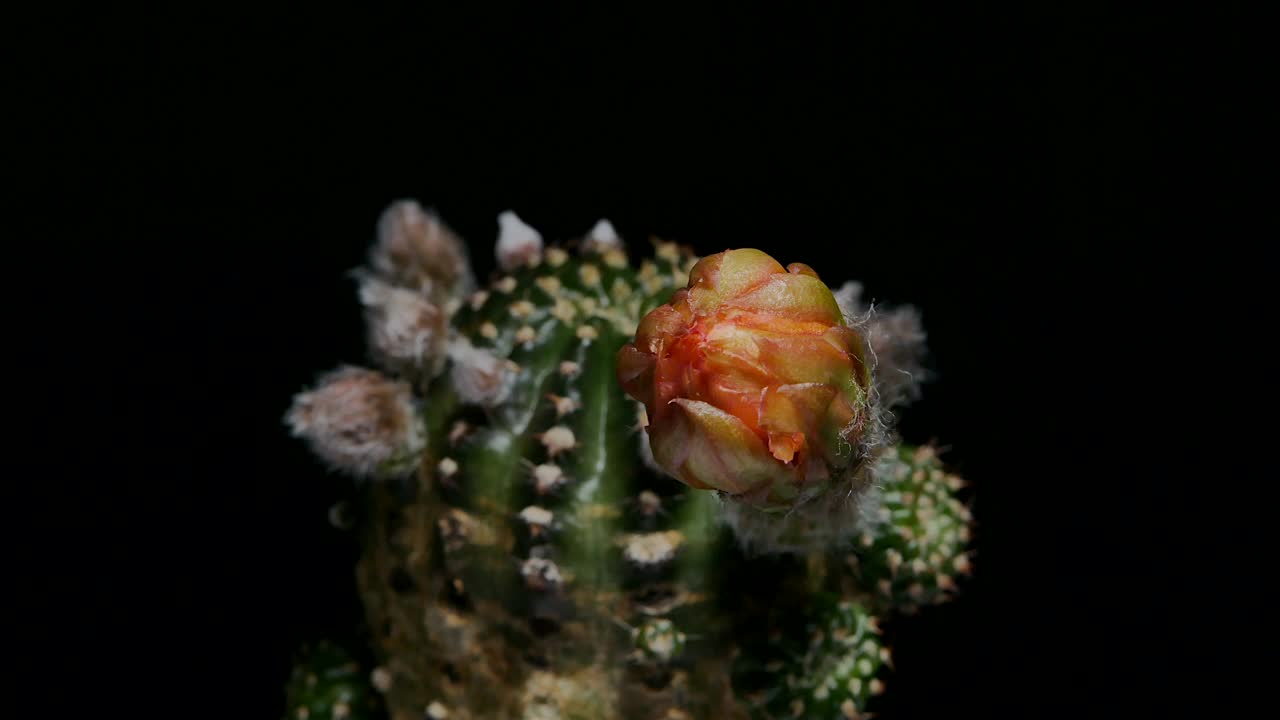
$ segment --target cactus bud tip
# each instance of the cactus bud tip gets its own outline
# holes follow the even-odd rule
[[[498,264],[504,271],[510,272],[522,266],[534,264],[540,260],[543,246],[543,240],[541,234],[522,220],[510,209],[498,215],[499,232],[495,253]]]

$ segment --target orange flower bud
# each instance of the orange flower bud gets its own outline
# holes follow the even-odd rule
[[[634,341],[621,349],[617,358],[617,377],[628,394],[646,406],[650,444],[657,464],[693,488],[718,490],[764,509],[782,509],[820,493],[858,460],[856,450],[868,420],[871,382],[864,337],[846,325],[832,292],[809,266],[796,263],[785,268],[759,249],[736,249],[705,257],[691,269],[688,286],[641,319]]]

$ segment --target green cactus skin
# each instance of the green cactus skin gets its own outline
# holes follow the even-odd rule
[[[553,247],[460,302],[450,320],[455,337],[505,363],[505,382],[482,403],[458,383],[468,356],[454,355],[442,373],[417,379],[427,445],[415,475],[362,484],[352,514],[363,551],[356,577],[387,683],[380,684],[393,720],[435,720],[524,719],[659,720],[860,717],[882,685],[877,676],[888,654],[879,646],[873,615],[922,604],[904,578],[889,576],[893,592],[881,597],[854,572],[879,572],[889,551],[923,553],[926,563],[939,546],[914,544],[881,527],[865,547],[833,547],[825,553],[760,555],[746,551],[719,517],[722,499],[647,468],[642,460],[641,406],[623,393],[615,376],[615,354],[632,337],[639,319],[685,284],[696,256],[673,243],[655,242],[655,254],[636,269],[616,246]],[[926,480],[930,498],[950,513],[949,487]],[[920,580],[938,600],[946,582]],[[921,457],[911,448],[894,455],[904,462]],[[898,505],[885,503],[891,521],[901,521]],[[925,523],[918,505],[907,504],[915,523]],[[947,558],[953,567],[963,548],[954,543]]]
[[[766,646],[751,648],[753,654],[739,656],[734,667],[740,683],[754,675],[764,678],[753,681],[765,690],[748,695],[755,718],[814,718],[848,720],[861,717],[872,696],[882,693],[885,686],[879,676],[882,666],[889,662],[889,651],[880,643],[878,621],[860,604],[831,593],[820,593],[813,596],[800,624],[793,618],[782,618],[782,624]]]
[[[283,720],[372,720],[385,717],[381,699],[371,685],[367,674],[353,657],[337,645],[325,641],[303,650],[293,667],[286,690],[286,714]]]
[[[916,612],[922,607],[945,602],[958,587],[958,579],[972,571],[967,547],[970,541],[972,513],[956,495],[966,485],[957,475],[946,472],[934,448],[901,446],[883,458],[882,485],[877,525],[861,535],[860,544],[864,549],[854,560],[862,586],[871,592],[871,606],[908,614]]]

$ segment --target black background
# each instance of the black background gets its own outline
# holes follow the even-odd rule
[[[936,8],[908,2],[787,7],[755,3],[600,10],[596,5],[458,3],[365,14],[329,7],[65,15],[23,68],[39,104],[69,108],[29,131],[49,148],[43,168],[56,218],[98,221],[93,250],[133,271],[97,298],[133,301],[113,318],[139,341],[102,340],[146,375],[137,384],[94,379],[108,397],[90,408],[133,439],[113,446],[109,487],[93,472],[87,496],[125,506],[96,516],[99,546],[93,588],[122,590],[123,603],[89,602],[78,616],[111,638],[76,655],[89,668],[112,664],[128,647],[145,658],[128,669],[130,702],[198,713],[277,718],[290,654],[299,641],[340,631],[360,612],[352,591],[353,547],[324,517],[346,481],[325,473],[281,423],[292,395],[337,364],[364,362],[362,327],[349,270],[363,262],[381,208],[405,196],[435,208],[470,244],[481,277],[492,270],[497,213],[512,208],[550,240],[572,237],[607,216],[632,246],[655,234],[707,253],[746,245],[813,266],[830,285],[858,279],[875,301],[914,304],[923,312],[936,379],[902,419],[906,438],[948,446],[947,459],[974,484],[978,530],[976,572],[957,602],[889,626],[897,662],[881,717],[1147,717],[1222,706],[1231,686],[1208,681],[1230,638],[1192,630],[1187,606],[1205,609],[1213,592],[1185,591],[1185,572],[1210,589],[1226,574],[1180,520],[1201,499],[1195,479],[1177,466],[1204,443],[1186,444],[1145,418],[1182,413],[1198,399],[1181,391],[1185,278],[1175,272],[1191,164],[1215,148],[1182,141],[1194,122],[1184,88],[1206,70],[1183,54],[1189,10]]]

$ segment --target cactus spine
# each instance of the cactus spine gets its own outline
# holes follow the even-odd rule
[[[860,717],[883,685],[876,616],[943,600],[967,570],[968,511],[952,494],[960,486],[928,449],[865,443],[845,502],[810,503],[790,512],[749,507],[727,493],[699,488],[697,477],[676,479],[650,453],[647,410],[619,383],[621,350],[635,339],[641,322],[697,281],[699,257],[673,243],[655,241],[652,256],[633,266],[612,227],[602,221],[585,238],[553,247],[511,213],[499,217],[498,276],[476,290],[464,246],[440,221],[412,202],[399,202],[384,212],[369,269],[361,272],[361,300],[368,309],[370,355],[383,370],[347,369],[297,397],[287,421],[328,462],[362,479],[352,514],[363,552],[356,577],[382,665],[379,684],[392,717],[503,718],[641,718]],[[817,297],[857,364],[894,339],[892,328],[850,309],[856,298],[833,296],[807,266],[793,266],[778,292],[749,295],[753,312]],[[809,384],[774,393],[771,441],[783,463],[800,454],[803,411],[834,396]],[[840,412],[870,429],[890,406],[863,381],[846,387],[858,404]],[[851,458],[834,425],[814,437]],[[804,497],[803,486],[773,484],[769,499]],[[814,315],[797,304],[792,325],[809,333]],[[846,356],[803,339],[826,363]],[[708,452],[731,450],[713,435]],[[919,360],[905,345],[892,355]],[[912,394],[895,386],[894,398]]]

